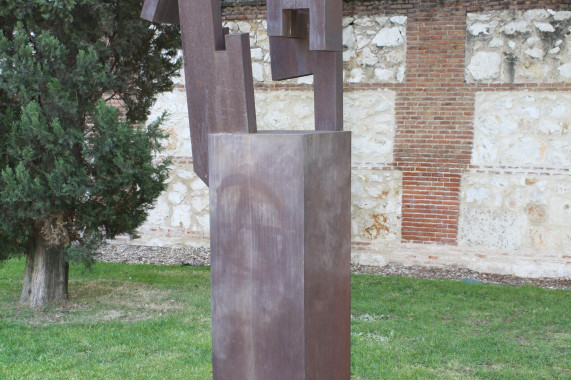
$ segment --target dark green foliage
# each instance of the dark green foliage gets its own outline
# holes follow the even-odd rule
[[[173,83],[170,79],[182,65],[176,54],[180,44],[178,27],[166,25],[152,25],[138,17],[144,0],[0,0],[0,260],[15,254],[31,253],[31,236],[41,235],[48,245],[67,251],[69,258],[88,259],[94,248],[106,238],[112,238],[121,233],[135,234],[135,229],[145,220],[147,212],[164,187],[168,172],[166,161],[154,161],[165,135],[159,128],[162,118],[142,128],[157,94],[172,89]],[[102,100],[114,99],[124,105],[125,116]]]

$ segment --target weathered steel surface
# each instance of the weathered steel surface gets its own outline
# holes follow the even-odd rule
[[[192,146],[193,166],[198,176],[208,185],[208,133],[251,133],[256,131],[255,109],[249,38],[248,34],[228,34],[222,26],[220,0],[146,0],[142,12],[142,17],[151,21],[160,22],[180,23],[182,36],[185,78]]]
[[[350,376],[350,132],[303,132],[260,132],[256,134],[227,134],[211,135],[209,148],[210,160],[211,264],[212,288],[213,379],[257,380],[338,379],[348,380]]]
[[[311,50],[334,51],[342,51],[342,27],[341,23],[342,15],[342,1],[338,0],[267,0],[267,22],[268,36],[273,37],[297,37],[297,35],[290,32],[300,28],[299,23],[307,22],[303,17],[291,14],[299,12],[309,15],[309,47]]]
[[[325,380],[350,379],[350,132],[342,132],[341,0],[268,0],[268,29],[273,78],[279,80],[314,74],[316,132],[256,132],[254,100],[248,34],[230,35],[221,27],[220,0],[145,0],[142,17],[155,22],[181,23],[186,85],[195,172],[210,186],[213,365],[213,379],[258,380]]]
[[[341,1],[320,0],[267,0],[268,14],[268,34],[270,38],[270,48],[272,79],[277,80],[287,79],[314,74],[314,87],[315,129],[338,131],[343,130],[342,103],[342,93],[343,89],[342,74],[342,60],[341,29],[342,5]]]
[[[179,24],[178,0],[145,0],[141,14],[141,17],[152,22],[161,23]]]

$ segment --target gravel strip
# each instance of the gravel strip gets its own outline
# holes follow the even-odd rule
[[[382,267],[352,265],[352,269],[353,273],[372,274],[386,276],[397,276],[434,279],[449,279],[472,283],[477,283],[496,284],[518,286],[534,286],[551,289],[556,289],[571,290],[571,280],[563,278],[527,278],[507,275],[488,273],[483,273],[460,267],[436,267],[414,266],[406,266],[394,264],[389,264]]]
[[[513,276],[478,272],[460,267],[440,267],[408,266],[389,264],[382,267],[370,266],[352,265],[352,272],[358,274],[371,274],[385,276],[397,276],[434,279],[446,279],[457,280],[472,283],[482,283],[518,286],[528,285],[551,289],[558,289],[571,290],[571,279],[559,278],[525,278]],[[124,245],[107,245],[101,248],[96,260],[103,262],[115,262],[133,264],[178,265],[193,266],[206,266],[210,265],[209,249],[202,247],[173,248]]]
[[[189,247],[181,248],[159,247],[124,245],[106,245],[99,249],[100,253],[94,258],[98,261],[132,264],[178,265],[199,266],[210,266],[210,258],[209,249],[202,247]]]

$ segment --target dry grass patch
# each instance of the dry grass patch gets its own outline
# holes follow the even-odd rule
[[[173,290],[163,289],[141,283],[88,281],[84,282],[77,281],[70,284],[70,300],[62,304],[52,306],[42,311],[31,311],[14,302],[12,315],[6,316],[8,320],[38,326],[75,323],[92,324],[100,322],[115,321],[134,322],[162,316],[183,310],[183,303],[173,297]]]

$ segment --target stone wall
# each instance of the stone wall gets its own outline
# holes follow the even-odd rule
[[[571,176],[569,170],[571,166],[571,135],[568,130],[568,124],[571,120],[571,93],[529,92],[512,91],[491,93],[481,92],[476,95],[474,144],[471,169],[463,175],[461,196],[462,204],[459,225],[459,246],[487,248],[497,250],[518,251],[524,254],[547,262],[571,256]]]
[[[379,16],[375,17],[365,15],[358,17],[343,17],[343,42],[344,82],[349,83],[386,83],[403,82],[405,73],[406,33],[406,16]],[[231,33],[249,33],[252,61],[252,70],[254,83],[272,83],[271,75],[269,45],[266,21],[262,19],[256,19],[245,21],[224,21],[224,26],[228,27]],[[312,84],[312,76],[307,76],[280,82],[287,84]]]
[[[352,261],[376,266],[391,262],[409,265],[459,265],[482,271],[531,276],[571,277],[571,136],[568,125],[571,120],[571,95],[569,39],[571,34],[571,12],[563,1],[469,1],[413,0],[400,2],[386,1],[347,1],[343,20],[344,68],[344,127],[352,132]],[[165,127],[171,134],[168,144],[174,162],[168,190],[163,194],[133,244],[168,246],[209,245],[208,190],[193,173],[183,79],[174,91],[159,98],[153,112],[154,116],[167,109],[172,115]],[[249,32],[251,43],[258,129],[313,129],[313,97],[311,77],[272,83],[263,2],[229,4],[224,10],[225,24],[234,32]]]
[[[568,130],[571,122],[571,94],[567,92],[560,93],[511,91],[490,93],[482,92],[476,94],[476,99],[474,125],[474,143],[471,164],[488,167],[539,168],[551,171],[571,168],[571,135]]]
[[[554,11],[550,9],[533,9],[528,11],[513,10],[467,14],[467,27],[466,58],[467,62],[466,81],[473,82],[517,83],[522,82],[554,82],[571,81],[571,50],[569,46],[571,39],[571,11]]]
[[[382,240],[390,236],[394,240],[400,238],[400,190],[402,179],[398,171],[382,170],[392,163],[395,126],[394,104],[395,92],[380,89],[349,92],[344,95],[344,129],[352,131],[353,200],[352,205],[353,214],[360,217],[353,218],[352,233],[354,241]],[[182,155],[187,148],[190,153],[190,137],[186,121],[187,111],[179,108],[186,101],[184,89],[179,88],[173,92],[159,98],[153,109],[152,119],[165,110],[171,115],[164,127],[172,135],[167,143],[174,160],[167,191],[160,196],[146,223],[139,230],[141,238],[132,242],[138,244],[161,246],[206,245],[209,232],[208,209],[208,190],[192,171],[192,158]],[[306,88],[296,88],[285,91],[266,91],[259,89],[255,92],[256,114],[259,130],[277,130],[281,129],[308,130],[313,129],[313,90]],[[384,226],[377,228],[379,217]],[[385,231],[385,223],[390,230]]]

